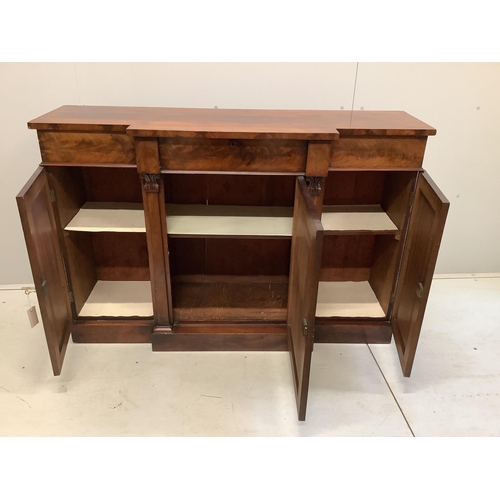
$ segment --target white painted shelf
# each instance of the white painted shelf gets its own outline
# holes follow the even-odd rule
[[[292,207],[240,206],[181,205],[167,205],[167,231],[170,236],[247,236],[292,237],[293,211]]]
[[[385,314],[380,305],[370,285],[367,281],[357,282],[324,282],[319,282],[317,306],[316,309],[316,317],[359,317],[384,318]]]
[[[174,236],[252,236],[291,237],[293,222],[293,211],[292,207],[230,206],[190,205],[167,205],[167,226],[168,234]],[[71,231],[100,232],[145,232],[145,224],[143,208],[141,204],[96,203],[86,203],[64,229]]]
[[[66,227],[65,229],[69,231],[102,232],[145,232],[145,221],[143,208],[142,204],[128,203],[99,203],[89,202],[84,205]]]
[[[79,314],[80,317],[148,317],[153,316],[152,298],[150,281],[97,281],[90,295]]]
[[[398,233],[398,228],[384,211],[377,211],[375,212],[323,212],[321,220],[322,224],[325,231],[344,232],[352,231],[357,232],[375,232]]]

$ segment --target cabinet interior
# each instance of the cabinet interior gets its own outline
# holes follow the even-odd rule
[[[285,321],[286,317],[295,185],[296,178],[292,176],[177,174],[165,174],[164,179],[166,202],[168,242],[174,322],[189,321]]]
[[[325,232],[321,262],[320,279],[316,317],[353,317],[384,318],[388,315],[406,229],[411,198],[415,185],[417,173],[400,171],[387,172],[383,171],[331,171],[325,181],[322,220]]]
[[[50,187],[55,193],[58,220],[60,224],[68,276],[73,294],[76,316],[81,317],[153,317],[148,252],[142,207],[142,194],[140,180],[135,168],[69,167],[48,167]],[[134,214],[132,224],[127,223],[127,215],[130,211]],[[119,216],[120,211],[126,216]]]

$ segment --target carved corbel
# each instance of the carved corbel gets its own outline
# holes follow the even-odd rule
[[[321,193],[323,188],[324,182],[324,177],[305,177],[305,179],[309,192],[312,196],[319,196]]]
[[[140,177],[144,191],[149,192],[159,192],[159,187],[160,175],[158,174],[140,174]]]

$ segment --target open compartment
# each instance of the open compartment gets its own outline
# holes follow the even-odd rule
[[[329,173],[325,183],[322,220],[324,238],[316,314],[317,318],[357,318],[386,319],[390,311],[391,300],[402,250],[417,173],[413,172],[355,171],[342,172],[334,171]]]
[[[325,181],[323,205],[322,224],[325,230],[325,234],[399,234],[405,225],[408,209],[415,187],[417,172],[395,171],[330,171]]]
[[[148,318],[153,316],[153,312],[149,266],[140,180],[136,170],[132,168],[69,167],[48,168],[50,186],[54,194],[61,231],[62,244],[67,265],[67,276],[72,292],[75,318]]]
[[[225,321],[239,322],[272,321],[284,323],[286,319],[295,180],[294,176],[286,176],[169,174],[164,176],[171,285],[174,323]]]

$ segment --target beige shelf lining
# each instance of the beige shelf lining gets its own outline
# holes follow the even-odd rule
[[[143,208],[142,204],[128,203],[99,203],[87,202],[81,208],[65,229],[69,231],[102,232],[145,232],[145,221]]]
[[[167,231],[169,235],[214,236],[259,236],[292,237],[293,215],[291,210],[286,207],[252,207],[218,206],[189,206],[180,208],[167,206]]]
[[[316,307],[316,317],[359,317],[382,318],[386,316],[379,303],[368,281],[356,282],[324,282],[319,282],[317,306]]]
[[[169,234],[174,235],[219,236],[278,236],[291,237],[293,222],[293,209],[288,207],[249,207],[227,206],[189,205],[167,205],[167,226]],[[66,227],[67,231],[106,232],[145,232],[145,226],[144,213],[141,204],[93,203],[86,203]]]
[[[293,209],[289,207],[268,207],[192,205],[167,205],[167,230],[170,235],[217,236],[275,236],[288,237],[292,236],[293,218]],[[82,207],[65,229],[69,231],[104,232],[145,232],[144,212],[141,204],[111,203],[95,203],[89,202]],[[322,225],[326,231],[397,231],[397,228],[385,212],[324,212],[321,217]]]
[[[97,281],[89,297],[80,312],[79,316],[92,317],[149,317],[153,316],[151,285],[150,281]]]
[[[321,219],[323,227],[327,232],[329,230],[336,231],[398,231],[397,227],[388,216],[385,212],[324,212]]]

